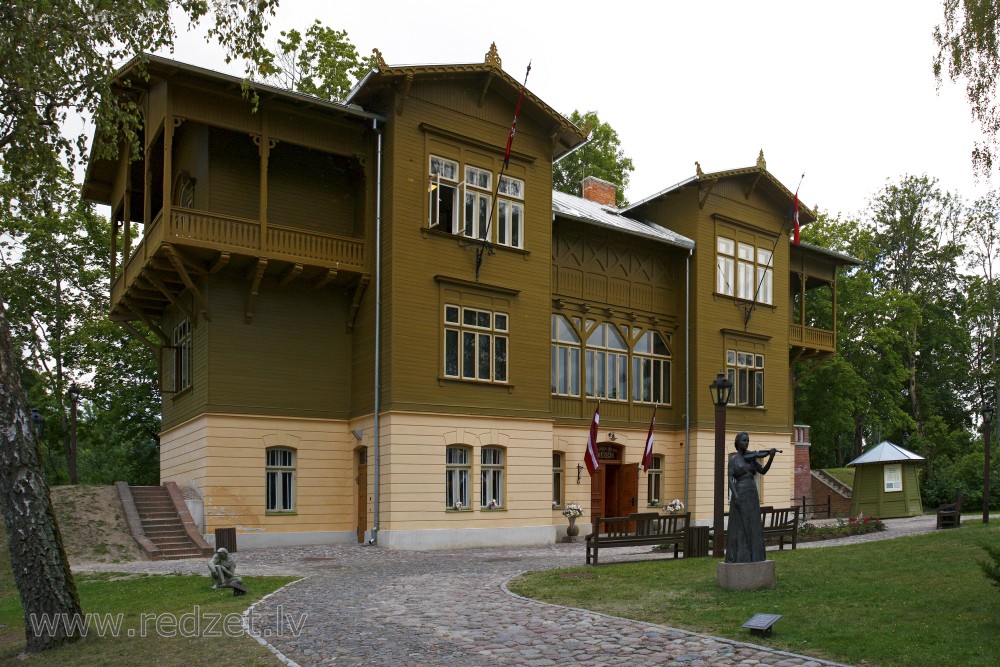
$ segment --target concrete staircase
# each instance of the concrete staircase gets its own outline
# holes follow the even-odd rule
[[[127,520],[134,538],[152,560],[170,560],[211,556],[213,551],[197,531],[175,483],[168,482],[165,486],[146,486],[130,487],[121,481],[115,484],[124,507]]]

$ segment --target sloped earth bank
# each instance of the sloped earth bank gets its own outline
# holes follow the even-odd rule
[[[73,568],[83,563],[120,563],[144,559],[144,554],[132,537],[125,520],[121,502],[113,486],[87,486],[77,485],[52,487],[51,492],[52,502],[68,557]]]

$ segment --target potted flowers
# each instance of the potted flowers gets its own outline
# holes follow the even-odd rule
[[[663,509],[672,513],[676,513],[682,511],[685,506],[683,502],[679,499],[674,499],[669,503],[664,506]]]
[[[571,542],[575,540],[579,533],[579,528],[575,525],[576,519],[583,515],[583,509],[577,504],[572,503],[567,505],[562,514],[567,517],[569,524],[567,532]]]

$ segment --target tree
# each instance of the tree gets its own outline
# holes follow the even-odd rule
[[[934,28],[933,37],[938,50],[933,60],[933,72],[939,88],[946,70],[949,79],[954,82],[965,80],[966,94],[973,116],[986,139],[975,144],[972,153],[972,165],[981,174],[991,173],[998,138],[1000,138],[1000,108],[997,104],[997,86],[1000,69],[1000,10],[994,0],[943,0],[943,22]]]
[[[565,156],[553,164],[553,188],[561,192],[579,196],[582,181],[587,176],[593,176],[617,185],[616,206],[626,206],[625,190],[629,182],[629,173],[635,170],[632,160],[624,155],[617,132],[607,122],[601,122],[596,111],[591,111],[581,114],[578,110],[574,110],[568,119],[576,125],[590,130],[590,137],[585,144]]]
[[[7,0],[0,5],[0,114],[0,208],[13,217],[27,220],[57,199],[61,171],[84,153],[86,138],[81,134],[75,143],[61,132],[70,109],[91,116],[97,124],[95,150],[100,156],[115,157],[119,148],[117,137],[124,135],[137,145],[135,130],[141,124],[135,104],[126,97],[109,95],[115,65],[136,54],[172,45],[176,30],[170,12],[180,9],[193,24],[211,16],[206,39],[215,39],[225,47],[228,59],[244,59],[248,78],[273,71],[272,57],[261,40],[278,0],[258,0],[246,3],[193,0],[55,0],[41,4],[33,0]],[[52,635],[32,633],[30,616],[41,614],[80,614],[79,603],[52,509],[38,444],[31,431],[20,360],[13,347],[5,311],[0,304],[0,495],[15,578],[25,615],[26,638],[29,651],[43,650],[73,638],[81,631],[62,624]],[[10,298],[0,293],[0,301]]]
[[[269,82],[278,86],[332,100],[343,100],[351,90],[352,85],[373,67],[374,62],[372,57],[362,59],[344,30],[337,31],[324,25],[317,19],[303,34],[295,29],[281,32],[281,38],[277,42],[279,50],[272,55],[277,71],[269,78]]]

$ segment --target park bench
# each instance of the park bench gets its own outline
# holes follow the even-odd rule
[[[964,492],[957,495],[956,502],[941,504],[937,511],[936,529],[951,528],[955,528],[961,526],[961,507],[964,496]]]
[[[791,538],[791,549],[797,549],[797,534],[799,522],[799,513],[802,507],[796,506],[776,509],[772,506],[764,506],[759,509],[765,542],[772,537],[778,538],[779,550],[783,550],[786,536]],[[729,513],[725,513],[725,518],[728,525]],[[714,530],[711,535],[714,541]]]
[[[592,533],[586,536],[586,563],[597,565],[600,549],[648,545],[673,545],[675,558],[685,549],[687,529],[690,523],[690,513],[676,514],[662,514],[654,512],[634,513],[626,517],[601,517],[595,514]]]

